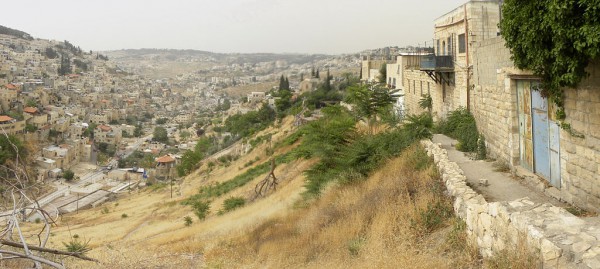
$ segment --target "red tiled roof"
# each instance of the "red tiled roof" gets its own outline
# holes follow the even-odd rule
[[[175,162],[175,159],[172,157],[168,155],[166,155],[156,159],[157,162],[160,163],[168,163]]]
[[[26,107],[23,109],[23,113],[24,112],[32,114],[38,113],[36,112],[38,111],[37,108],[33,107]]]
[[[17,86],[11,83],[7,84],[4,85],[4,87],[8,88],[6,89],[16,90],[17,88]]]
[[[0,122],[5,122],[13,120],[14,119],[10,117],[5,115],[0,115]]]
[[[112,130],[113,129],[109,126],[105,125],[99,125],[98,128],[99,128],[103,131],[107,132]]]

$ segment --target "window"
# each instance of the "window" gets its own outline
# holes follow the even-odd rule
[[[446,55],[446,45],[445,41],[442,41],[442,51],[440,55]]]
[[[452,38],[450,37],[448,37],[447,45],[448,45],[447,51],[447,55],[453,55]]]
[[[458,35],[458,52],[461,53],[465,53],[466,51],[466,43],[465,34],[462,34]]]
[[[443,55],[441,54],[440,39],[437,39],[437,47],[436,45],[437,49],[437,55]]]

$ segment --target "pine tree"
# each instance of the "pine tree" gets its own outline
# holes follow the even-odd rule
[[[302,72],[300,75],[300,82],[304,81],[304,75]]]
[[[283,75],[281,75],[279,85],[279,89],[281,90],[285,88],[285,80]]]
[[[327,74],[324,84],[324,89],[327,93],[328,92],[331,90],[331,85],[330,78],[331,80],[329,69],[327,70]]]
[[[286,76],[285,81],[285,85],[284,83],[285,87],[284,89],[289,90],[290,90],[290,86],[288,78]]]
[[[315,74],[316,79],[317,78],[320,78],[319,71],[318,67]]]
[[[314,66],[311,70],[311,77],[314,78],[315,78],[315,71]]]

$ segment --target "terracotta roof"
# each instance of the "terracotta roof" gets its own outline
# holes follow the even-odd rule
[[[32,114],[38,113],[36,112],[38,111],[37,108],[33,107],[26,107],[23,109],[23,113],[24,112]]]
[[[0,122],[5,122],[13,120],[14,119],[10,117],[5,115],[0,115]]]
[[[98,128],[99,128],[103,131],[107,132],[112,130],[113,129],[109,126],[105,125],[99,125]]]
[[[12,89],[13,90],[17,89],[17,86],[13,84],[10,83],[8,84],[3,85],[8,89]]]
[[[156,159],[157,162],[160,163],[168,163],[175,162],[175,159],[172,157],[168,155],[166,155]]]

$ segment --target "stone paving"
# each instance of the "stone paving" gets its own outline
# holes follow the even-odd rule
[[[531,250],[540,254],[543,268],[600,268],[600,222],[594,219],[586,220],[575,216],[563,209],[550,203],[551,198],[538,197],[542,202],[531,200],[528,196],[543,195],[530,190],[527,196],[522,198],[522,192],[517,192],[513,197],[502,195],[493,196],[493,185],[489,193],[490,201],[469,186],[469,180],[459,164],[453,161],[450,157],[453,153],[444,148],[442,144],[438,144],[425,139],[422,143],[430,156],[432,156],[450,195],[454,198],[454,209],[456,214],[466,222],[467,232],[472,241],[476,243],[482,255],[488,257],[508,246],[514,246],[522,237]],[[486,169],[480,169],[479,173],[486,173]],[[527,186],[522,186],[523,190],[527,190]],[[496,199],[501,196],[507,199]]]

